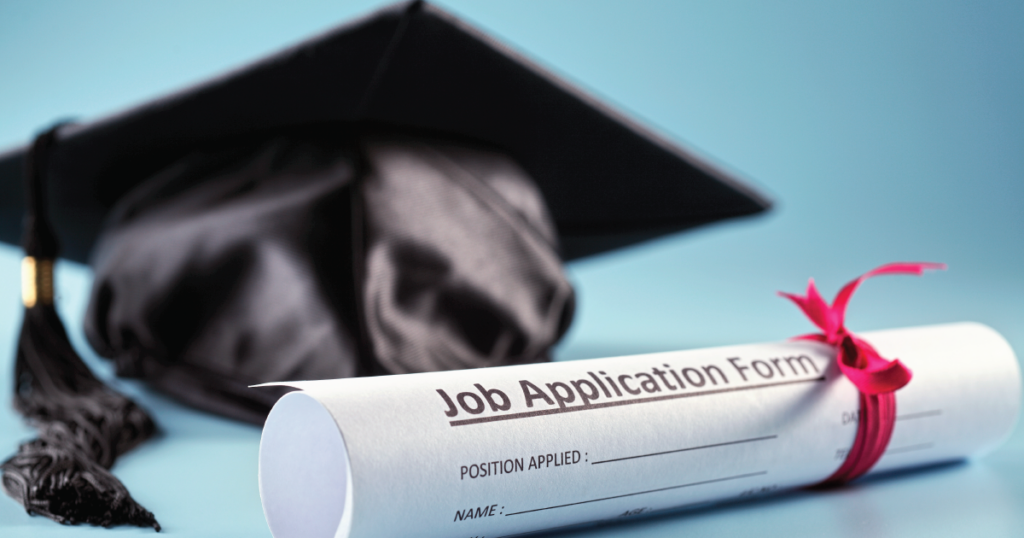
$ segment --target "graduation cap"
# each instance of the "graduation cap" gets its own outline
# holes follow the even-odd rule
[[[217,79],[99,121],[47,130],[32,146],[0,156],[0,241],[16,243],[25,214],[24,321],[16,366],[16,406],[41,432],[3,465],[4,488],[30,511],[67,523],[159,525],[108,471],[118,456],[152,435],[156,428],[145,412],[95,379],[72,349],[52,305],[52,266],[59,236],[63,257],[93,263],[96,277],[86,321],[86,336],[100,354],[114,359],[119,375],[135,376],[190,404],[244,420],[260,422],[277,396],[245,387],[261,382],[464,368],[544,360],[571,320],[574,295],[559,263],[711,222],[766,210],[767,200],[715,167],[639,126],[434,6],[414,1],[393,6]]]

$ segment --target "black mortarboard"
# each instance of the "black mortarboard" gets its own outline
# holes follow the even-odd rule
[[[576,258],[713,221],[763,211],[768,204],[754,192],[696,157],[637,126],[433,6],[417,2],[394,6],[216,80],[103,120],[50,130],[29,147],[0,157],[0,240],[14,243],[26,213],[26,313],[17,360],[16,406],[40,428],[40,436],[3,464],[5,489],[29,510],[66,522],[156,524],[108,471],[117,456],[151,435],[155,427],[142,410],[95,379],[70,347],[52,305],[52,265],[59,236],[65,256],[82,262],[91,256],[96,275],[85,332],[99,354],[115,359],[119,374],[140,377],[187,403],[241,419],[261,421],[275,396],[244,387],[261,382],[462,368],[543,360],[572,319],[573,293],[560,267],[560,259]]]
[[[763,197],[714,166],[645,129],[433,5],[414,2],[395,5],[227,75],[105,119],[66,129],[54,156],[51,186],[54,220],[68,258],[84,262],[108,211],[129,189],[185,153],[221,140],[313,124],[340,122],[369,122],[409,129],[422,129],[484,141],[505,151],[521,165],[539,186],[557,226],[564,259],[572,259],[729,217],[756,214],[769,206]],[[0,158],[0,241],[17,244],[22,210],[20,171],[23,150]]]

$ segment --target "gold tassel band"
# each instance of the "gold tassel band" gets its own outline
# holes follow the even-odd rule
[[[54,294],[53,279],[53,259],[37,259],[27,255],[22,262],[22,295],[23,303],[26,308],[31,308],[39,304],[49,305],[53,303]]]

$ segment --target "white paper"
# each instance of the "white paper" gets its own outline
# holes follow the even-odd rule
[[[282,397],[266,421],[260,448],[260,492],[269,525],[276,538],[507,537],[542,530],[764,494],[820,482],[839,468],[856,433],[857,391],[835,366],[833,349],[823,344],[791,341],[592,360],[396,376],[285,383],[302,390]],[[965,458],[991,450],[1010,434],[1018,413],[1022,381],[1013,351],[1000,335],[984,325],[964,323],[862,334],[887,358],[900,358],[915,374],[911,383],[897,393],[898,418],[889,448],[871,473]]]

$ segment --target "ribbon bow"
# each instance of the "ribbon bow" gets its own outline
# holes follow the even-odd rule
[[[846,284],[835,297],[830,307],[818,291],[812,278],[809,282],[806,296],[779,292],[779,294],[795,303],[823,333],[799,336],[794,339],[823,342],[836,348],[838,366],[846,377],[856,386],[860,393],[860,408],[857,436],[841,467],[823,483],[827,484],[852,480],[866,473],[884,453],[893,430],[896,406],[893,392],[903,387],[911,380],[912,374],[898,359],[890,361],[884,358],[867,342],[847,330],[844,324],[846,307],[853,294],[862,282],[874,276],[893,274],[922,275],[926,269],[946,269],[945,263],[892,263],[877,268]]]

